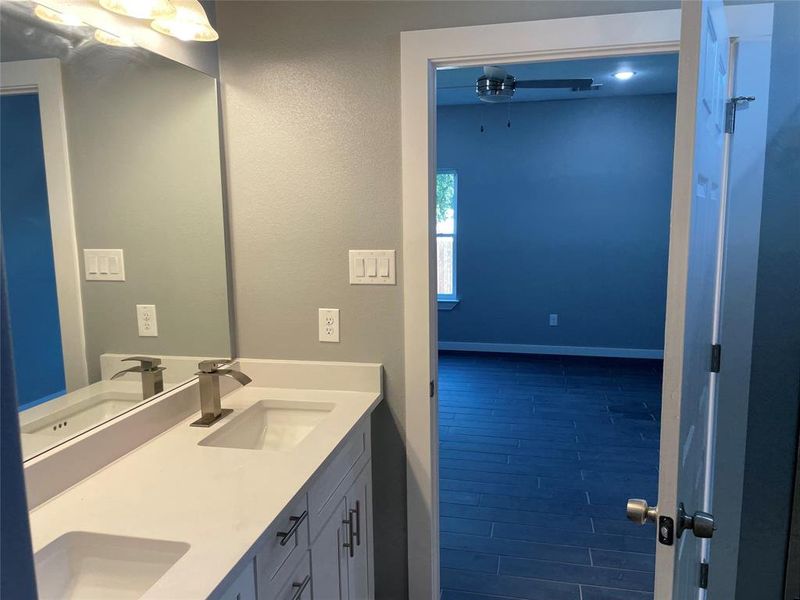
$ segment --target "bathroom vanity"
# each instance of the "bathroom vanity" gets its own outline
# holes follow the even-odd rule
[[[339,598],[373,598],[370,414],[382,397],[381,365],[240,359],[237,367],[254,380],[245,388],[226,387],[222,405],[233,411],[208,428],[190,427],[200,408],[196,382],[191,382],[99,429],[114,428],[112,437],[125,445],[137,432],[126,430],[126,420],[136,424],[135,414],[171,404],[178,407],[162,432],[49,499],[32,489],[32,497],[42,500],[30,513],[40,598],[88,597],[169,599],[220,598],[225,600]],[[29,487],[34,488],[55,471],[69,470],[83,452],[92,453],[92,433],[71,441],[46,456],[27,463]]]

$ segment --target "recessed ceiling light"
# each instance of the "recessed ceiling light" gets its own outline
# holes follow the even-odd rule
[[[37,4],[34,10],[34,14],[39,18],[45,21],[59,25],[74,26],[81,26],[85,24],[78,18],[72,15],[51,9],[40,4]]]
[[[636,73],[632,71],[625,70],[614,73],[614,77],[619,80],[623,81],[631,79]]]

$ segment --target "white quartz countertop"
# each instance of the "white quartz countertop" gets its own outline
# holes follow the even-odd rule
[[[260,536],[363,417],[376,407],[382,393],[373,391],[342,391],[255,387],[251,385],[224,396],[223,407],[233,409],[233,413],[209,428],[189,427],[199,414],[195,414],[30,512],[34,552],[71,530],[187,543],[190,549],[145,593],[144,598],[170,600],[206,598],[241,560],[252,557]],[[310,401],[332,403],[336,407],[298,445],[288,451],[252,450],[202,446],[197,444],[259,400]]]

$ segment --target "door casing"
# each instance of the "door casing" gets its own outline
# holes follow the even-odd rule
[[[52,240],[65,378],[67,393],[88,385],[88,378],[83,309],[81,291],[81,273],[74,216],[66,120],[60,61],[54,58],[3,63],[0,78],[0,93],[37,93],[39,97],[40,115]]]
[[[681,10],[655,11],[404,32],[401,36],[402,194],[404,311],[404,374],[406,403],[407,509],[409,595],[411,599],[439,598],[439,549],[438,398],[435,384],[437,369],[437,330],[435,232],[434,224],[436,155],[436,69],[496,63],[514,63],[671,52],[679,51]],[[727,7],[732,37],[752,35],[754,24],[771,23],[772,4]]]

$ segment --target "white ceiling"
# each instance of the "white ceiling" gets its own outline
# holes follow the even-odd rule
[[[592,78],[595,84],[602,84],[601,89],[593,91],[573,92],[568,89],[517,89],[512,102],[572,99],[599,97],[675,93],[677,86],[678,54],[666,54],[646,55],[504,65],[500,65],[518,80],[564,78]],[[476,104],[480,102],[475,93],[475,82],[483,72],[482,67],[466,67],[454,69],[438,69],[437,74],[437,105]],[[637,73],[627,81],[616,80],[612,74],[622,70],[629,70]]]

